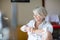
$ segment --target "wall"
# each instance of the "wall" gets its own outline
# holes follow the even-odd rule
[[[32,10],[36,7],[38,6],[42,6],[42,0],[30,0],[30,3],[17,3],[17,16],[18,14],[17,19],[19,26],[21,24],[25,24],[29,22],[27,21],[29,21],[33,18],[33,14]]]
[[[31,16],[33,16],[33,12],[32,11],[35,7],[40,6],[42,6],[42,1],[40,0],[30,0],[30,3],[17,3],[17,19],[18,23],[17,21],[18,25],[23,24],[25,24],[34,17]],[[11,12],[11,4],[10,0],[2,0],[1,3],[1,8],[2,14],[3,12],[6,16],[7,14],[7,16],[9,19],[10,21],[12,17]]]
[[[42,1],[40,0],[30,0],[30,3],[17,3],[17,19],[18,23],[17,21],[18,25],[22,24],[26,24],[27,22],[33,18],[33,14],[32,10],[36,7],[38,6],[42,6]],[[11,12],[11,4],[10,0],[2,0],[1,3],[1,9],[2,13],[6,14],[9,19],[11,20],[12,16],[10,15],[12,15]]]
[[[0,1],[0,12],[1,10],[1,0]]]
[[[9,19],[10,21],[11,17],[11,4],[10,0],[1,0],[1,9],[2,13],[6,15]]]
[[[50,16],[51,15],[54,14],[52,15],[56,14],[60,15],[60,0],[46,0],[45,2],[45,6]]]
[[[0,2],[0,11],[1,9],[1,0]]]
[[[33,16],[32,18],[33,14],[32,10],[37,6],[42,6],[42,1],[40,0],[30,0],[30,3],[17,3],[17,17],[18,25],[22,24],[26,24],[27,22],[33,18]],[[50,15],[55,14],[59,14],[60,16],[60,0],[46,0],[46,4],[45,4],[48,12]],[[11,4],[10,0],[0,0],[0,7],[2,12],[7,15],[7,16],[11,21]]]

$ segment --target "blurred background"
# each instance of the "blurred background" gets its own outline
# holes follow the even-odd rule
[[[48,21],[52,24],[54,29],[53,36],[54,40],[60,40],[60,0],[30,0],[26,2],[27,1],[24,2],[20,1],[22,2],[18,2],[12,1],[11,3],[11,0],[0,0],[0,40],[27,40],[27,33],[22,32],[20,29],[21,26],[27,23],[32,19],[33,19],[33,14],[32,10],[36,7],[44,6],[46,8],[48,15],[46,18],[46,21]],[[17,1],[18,1],[19,0],[17,0]]]

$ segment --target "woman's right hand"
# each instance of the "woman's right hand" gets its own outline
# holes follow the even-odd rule
[[[26,27],[26,31],[29,32],[34,33],[35,30],[33,29],[35,28],[29,27],[27,24]]]
[[[29,32],[31,32],[33,28],[29,27],[26,27],[26,31]]]

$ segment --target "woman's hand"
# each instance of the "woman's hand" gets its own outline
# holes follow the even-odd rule
[[[26,27],[26,31],[28,32],[32,32],[33,28],[31,27]]]
[[[35,29],[31,27],[26,27],[26,31],[28,32],[35,33],[36,29]]]
[[[44,30],[40,29],[42,30],[37,29],[33,31],[35,32],[34,33],[38,34],[42,33],[40,34],[44,33]]]

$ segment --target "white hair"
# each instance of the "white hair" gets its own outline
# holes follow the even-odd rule
[[[43,7],[38,7],[33,10],[34,15],[40,15],[42,13],[45,15],[47,15],[47,12],[45,8]]]

